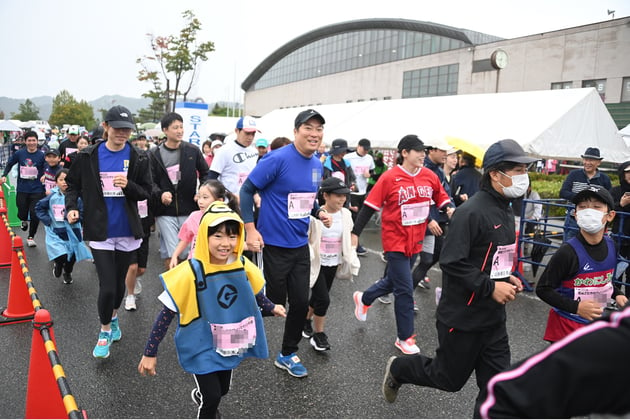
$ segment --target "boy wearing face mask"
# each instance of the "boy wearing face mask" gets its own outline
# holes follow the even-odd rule
[[[591,185],[574,196],[572,201],[575,205],[575,216],[580,232],[561,246],[551,258],[536,287],[536,294],[545,302],[551,306],[543,339],[552,343],[561,339],[573,331],[602,316],[609,299],[613,299],[619,307],[625,306],[628,300],[612,282],[616,265],[616,253],[614,243],[610,237],[604,235],[607,224],[613,220],[615,216],[613,199],[608,190],[598,185]]]

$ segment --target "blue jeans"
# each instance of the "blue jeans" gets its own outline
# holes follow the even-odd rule
[[[413,307],[414,303],[413,292],[413,284],[411,270],[416,260],[417,254],[408,257],[400,252],[386,252],[387,266],[387,275],[363,292],[362,303],[369,306],[379,297],[393,292],[395,298],[394,307],[397,326],[397,335],[399,339],[406,340],[414,334],[414,314]]]

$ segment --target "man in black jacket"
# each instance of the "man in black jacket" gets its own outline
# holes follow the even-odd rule
[[[165,267],[168,271],[170,259],[179,241],[178,234],[182,225],[191,213],[199,209],[195,200],[195,196],[197,192],[197,181],[201,184],[207,179],[209,169],[202,153],[198,147],[182,141],[184,134],[183,118],[179,114],[172,112],[165,115],[161,121],[161,127],[166,136],[166,141],[158,147],[151,151],[151,170],[154,186],[152,198],[160,240],[160,256],[165,262]],[[187,258],[187,249],[179,256],[183,259]]]
[[[440,258],[440,264],[443,274],[443,288],[436,314],[439,346],[435,358],[419,355],[392,357],[387,363],[382,390],[386,401],[394,402],[401,384],[409,383],[454,392],[461,389],[474,371],[479,389],[476,406],[485,398],[485,384],[491,377],[510,365],[510,351],[506,326],[505,304],[514,300],[523,287],[520,280],[511,274],[516,244],[514,215],[509,201],[524,194],[529,184],[526,165],[536,160],[527,156],[519,144],[513,140],[502,140],[491,145],[485,154],[483,163],[484,171],[481,190],[455,210],[451,219],[449,233],[446,237]]]

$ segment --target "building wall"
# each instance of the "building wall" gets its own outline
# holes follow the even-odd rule
[[[507,92],[551,89],[551,83],[572,82],[572,87],[581,88],[583,80],[606,79],[605,103],[620,103],[623,77],[630,77],[630,17],[599,23],[464,48],[322,77],[245,93],[245,114],[261,116],[275,109],[373,100],[398,99],[402,97],[403,72],[448,64],[459,63],[458,94]],[[491,55],[499,47],[508,53],[508,64],[505,69],[473,72],[473,62],[479,61],[487,62]]]

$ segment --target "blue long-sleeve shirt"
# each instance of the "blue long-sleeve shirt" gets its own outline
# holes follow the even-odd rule
[[[590,185],[599,185],[605,187],[609,192],[612,188],[612,184],[610,179],[606,174],[599,171],[591,178],[588,177],[584,169],[573,169],[567,176],[567,177],[563,183],[560,192],[560,197],[565,199],[571,201],[575,195],[586,188]]]

